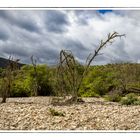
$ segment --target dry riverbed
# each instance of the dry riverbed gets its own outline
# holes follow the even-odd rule
[[[54,106],[49,104],[49,98],[47,97],[30,97],[28,98],[11,98],[7,99],[7,103],[0,104],[0,130],[140,130],[140,106],[127,106],[121,105],[116,103],[106,102],[104,100],[96,98],[85,98],[85,103],[61,106]],[[56,110],[55,111],[64,114],[61,116],[53,116],[50,111],[50,109]]]

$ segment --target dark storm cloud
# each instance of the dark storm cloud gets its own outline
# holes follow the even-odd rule
[[[39,30],[36,24],[36,22],[31,20],[29,16],[28,18],[28,12],[26,16],[22,15],[24,14],[19,14],[22,12],[18,11],[18,14],[14,15],[14,13],[11,13],[7,11],[2,11],[1,9],[0,14],[0,18],[2,18],[12,25],[12,26],[16,26],[20,28],[24,29],[31,32],[38,32]]]
[[[33,23],[27,22],[29,21],[22,22],[18,22],[20,21],[16,22],[17,25],[22,28],[28,31],[33,32],[38,32],[38,27]]]
[[[59,11],[47,11],[47,13],[45,15],[45,22],[47,29],[49,32],[62,33],[66,31],[67,31],[67,27],[69,24],[68,18],[67,15]]]
[[[28,55],[28,50],[25,50],[23,46],[17,46],[13,45],[15,46],[9,45],[5,46],[4,45],[1,49],[2,52],[8,55],[13,55],[21,57],[27,57]]]
[[[62,49],[71,50],[78,61],[82,63],[85,63],[87,57],[90,53],[94,53],[99,44],[101,39],[106,39],[108,32],[112,33],[114,30],[121,34],[126,34],[126,38],[122,38],[121,40],[117,39],[110,47],[108,46],[101,51],[102,55],[97,56],[93,63],[94,64],[104,64],[109,63],[112,61],[129,61],[140,62],[140,54],[139,56],[140,48],[140,39],[139,41],[140,29],[139,27],[140,23],[140,11],[120,11],[116,12],[114,11],[103,14],[97,11],[93,10],[74,10],[76,11],[69,10],[65,11],[55,10],[40,10],[28,11],[4,10],[0,10],[0,24],[1,22],[0,31],[0,56],[8,58],[8,56],[12,54],[20,58],[23,63],[31,63],[30,57],[33,55],[39,58],[38,64],[39,63],[56,64],[58,60],[60,50]]]
[[[4,41],[8,40],[9,36],[6,32],[2,31],[0,31],[0,40]]]
[[[83,44],[79,41],[77,40],[67,39],[64,44],[64,45],[66,49],[76,51],[77,49],[80,50],[85,50],[85,48]]]
[[[59,53],[59,51],[58,51],[53,48],[48,48],[44,46],[45,47],[42,46],[40,50],[39,47],[36,51],[32,51],[32,56],[33,54],[36,58],[37,56],[38,62],[39,63],[43,63],[52,64],[56,64],[58,59]]]
[[[3,10],[0,10],[0,17],[6,19],[10,18],[9,17],[8,12]]]
[[[71,50],[73,52],[74,56],[75,56],[80,60],[85,60],[85,59],[88,55],[90,52],[90,50],[84,46],[81,42],[77,40],[68,39],[66,40],[65,41],[63,45],[64,46],[66,50]]]
[[[52,48],[53,49],[49,48],[47,48],[45,49],[40,50],[35,54],[40,58],[46,58],[46,60],[56,59],[58,56],[59,52],[58,52]]]

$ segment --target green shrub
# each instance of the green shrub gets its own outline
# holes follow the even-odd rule
[[[53,79],[54,75],[54,69],[52,68],[50,68],[46,65],[37,65],[37,79],[36,77],[37,83],[37,92],[38,96],[42,96],[55,95],[55,91],[54,89],[56,82],[55,84]],[[34,82],[34,71],[33,66],[29,65],[25,66],[23,66],[22,69],[26,75],[30,80],[30,89],[33,94]]]
[[[87,75],[83,80],[82,85],[80,88],[78,96],[83,97],[96,97],[105,96],[106,99],[110,101],[119,101],[120,99],[119,95],[115,94],[108,95],[108,93],[113,92],[114,89],[120,89],[120,93],[122,93],[122,88],[121,90],[122,84],[120,83],[121,79],[123,83],[124,80],[124,84],[126,87],[126,89],[136,88],[140,89],[140,82],[139,84],[140,78],[140,65],[138,64],[109,64],[111,65],[99,66],[91,66]],[[48,67],[47,65],[38,65],[37,67],[38,77],[37,75],[38,89],[38,96],[42,96],[55,95],[58,93],[58,86],[60,89],[61,85],[58,84],[58,82],[55,76],[56,72],[56,68],[52,67]],[[12,88],[12,92],[11,96],[15,97],[18,96],[32,96],[33,82],[34,84],[33,78],[34,74],[33,70],[33,66],[29,65],[25,65],[18,71],[20,72],[14,74],[15,78],[14,83]],[[84,67],[80,65],[77,65],[77,67],[79,75],[83,75],[82,74],[84,70]],[[134,102],[133,101],[134,100],[129,101],[127,100],[130,100],[129,97],[123,97],[121,102],[127,102],[123,104],[132,104],[128,102]],[[1,88],[2,75],[3,77],[2,73],[4,69],[0,69],[0,86]],[[135,104],[139,104],[139,100],[133,103]],[[122,68],[123,68],[123,72],[118,71]],[[68,87],[67,92],[69,92],[70,91]],[[125,96],[126,92],[124,92]]]
[[[60,116],[64,117],[65,116],[63,112],[59,112],[54,109],[50,108],[49,110],[52,116]]]
[[[140,100],[138,100],[134,102],[134,105],[140,105]]]
[[[138,96],[133,93],[130,93],[128,94],[124,97],[121,99],[121,103],[124,105],[136,105],[140,104],[140,100],[139,100]]]
[[[87,77],[84,79],[83,84],[80,90],[81,91],[81,96],[91,97],[96,96],[103,96],[110,91],[111,88],[110,87],[114,88],[118,86],[119,83],[118,82],[115,78],[116,74],[111,68],[106,66],[107,67],[103,66],[95,66],[91,67]]]
[[[82,97],[100,97],[97,93],[93,92],[84,92],[86,93],[82,93],[81,96]]]
[[[21,80],[22,79],[14,81],[14,83],[12,87],[11,97],[27,97],[31,96],[30,82],[29,79]]]
[[[80,97],[99,97],[99,95],[95,92],[94,91],[92,83],[90,84],[91,83],[86,83],[86,84],[82,86],[85,86],[81,88],[79,92],[80,93]]]
[[[37,74],[39,75],[37,75],[38,91],[38,95],[42,96],[53,95],[55,94],[54,91],[53,85],[54,86],[52,81],[52,77],[54,76],[53,70],[48,67],[45,65],[38,65],[37,68]],[[33,68],[31,67],[30,75],[31,79],[32,82],[33,80]]]
[[[117,93],[110,93],[112,94],[105,95],[105,99],[108,101],[115,102],[119,102],[121,100],[121,96]]]
[[[0,77],[1,77],[4,70],[5,69],[0,68]]]

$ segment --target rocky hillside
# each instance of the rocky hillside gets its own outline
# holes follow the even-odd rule
[[[9,60],[4,58],[0,57],[0,68],[5,68],[7,65]],[[18,64],[20,67],[24,65],[25,64],[18,63]]]

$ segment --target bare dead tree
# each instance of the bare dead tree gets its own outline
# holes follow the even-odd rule
[[[69,100],[72,101],[77,102],[78,98],[78,96],[79,90],[83,81],[83,80],[87,74],[87,73],[92,62],[98,55],[100,55],[99,53],[102,49],[108,45],[113,43],[114,39],[119,37],[120,39],[122,36],[126,36],[123,34],[121,35],[116,32],[115,32],[111,34],[109,33],[106,40],[105,41],[101,40],[99,47],[94,51],[94,53],[89,54],[89,56],[87,58],[85,67],[82,76],[78,75],[78,71],[76,65],[76,61],[71,51],[67,50],[62,50],[60,53],[60,62],[58,68],[58,72],[59,78],[58,78],[60,82],[61,92],[63,92],[66,96],[69,91],[72,96],[73,97]]]
[[[31,59],[31,60],[33,67],[34,71],[33,72],[33,81],[32,85],[33,89],[32,87],[33,93],[33,95],[37,96],[38,94],[38,86],[37,75],[38,77],[37,68],[37,58],[36,60],[32,54]]]
[[[111,45],[114,41],[114,39],[119,37],[120,38],[126,35],[124,34],[118,34],[117,32],[113,32],[112,34],[109,33],[106,40],[105,41],[101,40],[99,47],[95,50],[93,54],[92,53],[88,55],[90,56],[87,57],[86,63],[86,66],[83,74],[79,83],[77,90],[78,93],[79,90],[81,85],[84,78],[87,73],[92,62],[95,58],[96,57],[99,55],[100,55],[99,52],[108,45]]]
[[[19,59],[14,60],[13,57],[10,56],[8,62],[6,69],[4,70],[2,82],[1,88],[2,102],[3,103],[5,103],[8,96],[9,97],[11,93],[11,91],[12,86],[15,76],[15,72],[19,69],[18,65]]]
[[[76,93],[77,85],[79,78],[78,72],[76,66],[77,66],[76,63],[78,62],[76,62],[74,57],[71,51],[66,50],[62,50],[60,53],[60,63],[58,69],[58,76],[60,77],[58,77],[60,88],[61,94],[62,92],[64,97],[65,96],[69,94],[73,96],[73,97],[76,96],[77,98],[77,91]]]

